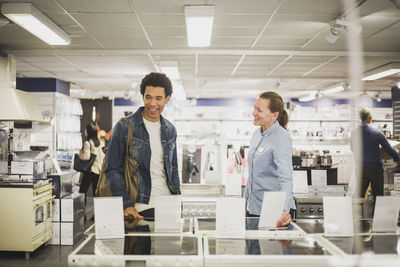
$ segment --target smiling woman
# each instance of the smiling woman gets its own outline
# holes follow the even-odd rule
[[[292,190],[293,184],[292,153],[292,144],[290,136],[286,128],[288,121],[288,115],[284,107],[282,97],[274,92],[263,92],[257,99],[254,105],[253,115],[254,119],[253,124],[260,127],[255,131],[251,140],[248,157],[249,173],[245,194],[247,213],[248,216],[260,216],[264,193],[270,191],[282,191],[286,192],[286,196],[283,213],[276,223],[277,227],[289,224],[296,208],[294,203]]]

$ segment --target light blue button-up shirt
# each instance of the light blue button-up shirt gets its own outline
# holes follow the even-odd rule
[[[260,126],[254,133],[250,143],[248,158],[249,166],[249,177],[247,183],[245,192],[246,206],[249,214],[260,215],[265,190],[266,191],[286,191],[286,196],[284,208],[288,213],[292,209],[296,209],[292,193],[293,181],[292,152],[292,143],[288,131],[279,125],[278,120],[263,132]]]

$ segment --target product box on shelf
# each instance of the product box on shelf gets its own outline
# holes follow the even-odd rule
[[[84,229],[84,194],[76,193],[65,196],[60,199],[53,199],[53,234],[52,239],[48,244],[55,245],[72,245],[83,235]]]
[[[60,244],[63,245],[73,245],[79,238],[83,236],[84,230],[84,214],[80,213],[78,217],[74,218],[74,222],[61,222],[60,225]]]
[[[61,221],[64,222],[73,222],[75,218],[79,216],[80,214],[84,214],[84,203],[85,201],[84,194],[79,193],[75,192],[75,193],[66,196],[60,199],[61,215]]]
[[[52,200],[52,204],[53,222],[59,222],[61,220],[61,216],[60,211],[61,213],[60,206],[60,199],[57,198]]]
[[[11,174],[36,174],[41,173],[45,171],[45,165],[44,161],[12,161],[11,164]]]
[[[52,222],[53,230],[52,234],[52,238],[49,240],[48,244],[53,245],[59,245],[61,244],[60,227],[60,222]]]
[[[52,178],[53,182],[53,195],[55,195],[55,198],[61,198],[72,193],[72,182],[75,171],[70,170],[72,171],[67,171],[60,174],[55,174],[55,173],[47,175],[49,176],[47,177]]]

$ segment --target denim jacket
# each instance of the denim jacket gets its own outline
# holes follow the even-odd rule
[[[128,130],[126,122],[119,121],[115,126],[112,133],[108,147],[108,153],[106,165],[106,175],[110,183],[111,191],[114,196],[122,196],[124,209],[131,206],[134,206],[126,189],[124,177],[124,161],[126,149],[127,132]],[[149,135],[144,125],[142,114],[143,107],[140,107],[136,112],[127,117],[131,124],[133,135],[133,157],[139,165],[138,172],[138,194],[136,202],[148,204],[150,199],[151,188],[150,165],[150,160],[151,152],[149,140]],[[161,132],[161,137],[164,159],[164,164],[167,177],[167,184],[172,194],[181,194],[177,163],[176,130],[172,123],[160,116]]]

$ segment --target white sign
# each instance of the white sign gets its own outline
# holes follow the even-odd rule
[[[95,229],[96,239],[124,238],[124,225],[123,208],[123,204],[122,197],[95,197],[94,200]]]
[[[216,233],[217,237],[232,237],[241,238],[245,237],[245,198],[220,198],[216,200]]]
[[[277,222],[281,216],[284,208],[284,204],[286,196],[286,192],[281,191],[279,192],[264,192],[264,196],[262,206],[259,222],[258,229],[266,228],[276,228]]]
[[[388,196],[377,196],[376,200],[374,216],[373,221],[372,232],[396,232],[399,213],[400,207],[400,197]]]
[[[394,176],[394,190],[399,190],[400,192],[400,173],[395,173]]]
[[[353,220],[352,207],[352,201],[351,197],[325,196],[323,198],[324,222],[325,236],[353,236],[354,234]]]
[[[240,174],[227,174],[227,176],[225,184],[225,195],[232,195],[241,196],[241,191],[242,175]]]
[[[326,186],[327,184],[327,170],[311,170],[311,185],[316,186]]]
[[[181,213],[181,195],[167,195],[165,196],[155,196],[155,231],[180,231],[182,226]]]
[[[296,170],[298,171],[293,171],[293,187],[292,192],[295,193],[308,193],[308,186],[307,171],[305,170]]]

